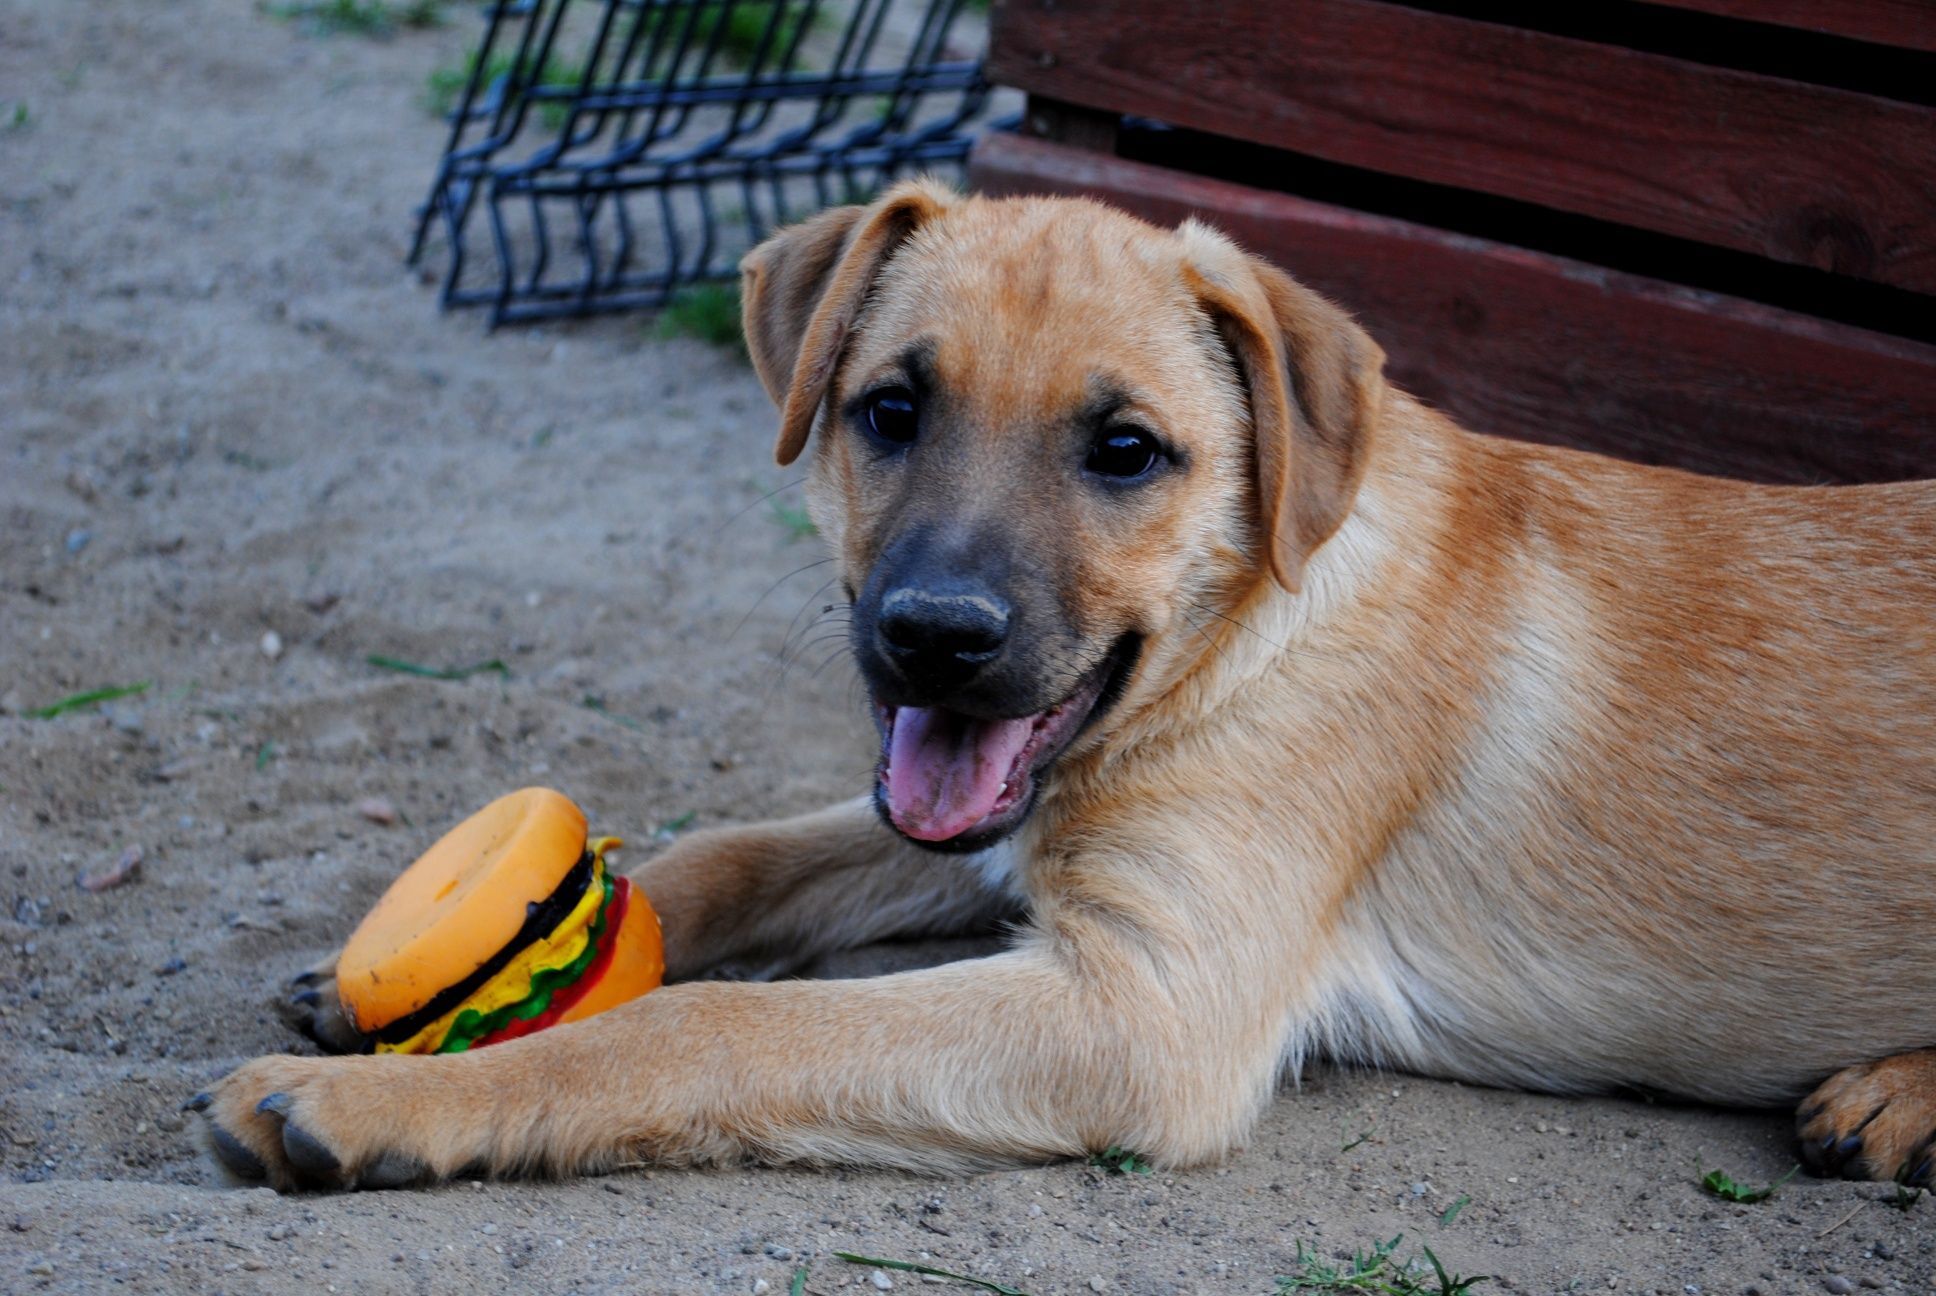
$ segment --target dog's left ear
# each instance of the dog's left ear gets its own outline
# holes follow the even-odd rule
[[[1256,485],[1264,548],[1274,577],[1286,590],[1297,593],[1308,557],[1336,532],[1348,515],[1364,472],[1385,389],[1383,351],[1346,312],[1266,262],[1243,254],[1219,235],[1193,223],[1184,228],[1185,245],[1197,254],[1185,263],[1185,278],[1217,324],[1242,370],[1254,424]]]
[[[782,467],[792,463],[803,450],[868,291],[892,253],[921,225],[954,201],[953,193],[930,181],[908,181],[893,187],[869,207],[837,207],[773,235],[742,259],[742,324],[751,360],[767,392],[783,411],[775,455]]]

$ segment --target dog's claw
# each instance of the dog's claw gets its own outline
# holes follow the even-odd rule
[[[213,1102],[213,1095],[203,1090],[192,1096],[182,1104],[180,1110],[184,1111],[201,1112],[206,1110]]]
[[[322,979],[320,974],[312,970],[306,970],[292,977],[289,983],[291,987],[300,988],[313,986]]]
[[[286,1119],[294,1101],[291,1095],[285,1092],[276,1092],[268,1095],[258,1102],[255,1109],[259,1113],[272,1114]]]
[[[281,1133],[284,1151],[292,1167],[302,1179],[335,1183],[341,1177],[341,1161],[329,1147],[301,1126],[293,1122],[286,1122]]]
[[[321,993],[313,988],[299,990],[290,996],[291,1003],[313,1008],[321,1003]]]
[[[228,1170],[238,1177],[246,1180],[259,1181],[267,1178],[267,1169],[261,1160],[232,1134],[218,1124],[210,1127],[211,1142],[217,1157]]]

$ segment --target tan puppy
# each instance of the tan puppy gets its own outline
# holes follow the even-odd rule
[[[747,332],[760,377],[783,407],[779,459],[809,454],[811,503],[854,604],[854,645],[884,733],[873,797],[786,823],[692,835],[634,875],[663,914],[675,976],[733,958],[787,960],[901,933],[952,930],[1019,907],[1026,922],[1001,955],[873,980],[678,984],[587,1022],[467,1055],[258,1059],[201,1096],[223,1162],[278,1185],[410,1183],[470,1170],[577,1172],[628,1160],[807,1160],[946,1167],[1039,1160],[1121,1143],[1172,1165],[1215,1160],[1238,1146],[1281,1077],[1315,1053],[1484,1083],[1587,1092],[1624,1084],[1729,1104],[1803,1101],[1800,1134],[1816,1168],[1928,1179],[1936,1124],[1936,484],[1817,490],[1756,488],[1468,434],[1382,381],[1380,349],[1340,311],[1204,227],[1165,232],[1083,201],[976,201],[917,183],[783,232],[746,259]]]

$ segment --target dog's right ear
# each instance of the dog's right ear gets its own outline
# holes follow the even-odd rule
[[[913,231],[952,202],[954,195],[936,184],[912,180],[895,186],[869,207],[837,207],[775,234],[742,259],[742,323],[750,358],[768,394],[783,411],[775,455],[782,467],[793,462],[804,448],[845,345],[870,288],[886,261]]]

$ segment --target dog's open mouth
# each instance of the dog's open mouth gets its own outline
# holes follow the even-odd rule
[[[876,785],[877,804],[890,823],[906,837],[941,850],[975,850],[994,843],[1026,819],[1041,776],[1091,721],[1101,715],[1119,697],[1137,658],[1140,638],[1126,633],[1061,702],[1039,712],[1014,718],[983,719],[940,707],[892,707],[876,702],[876,717],[883,739]]]

